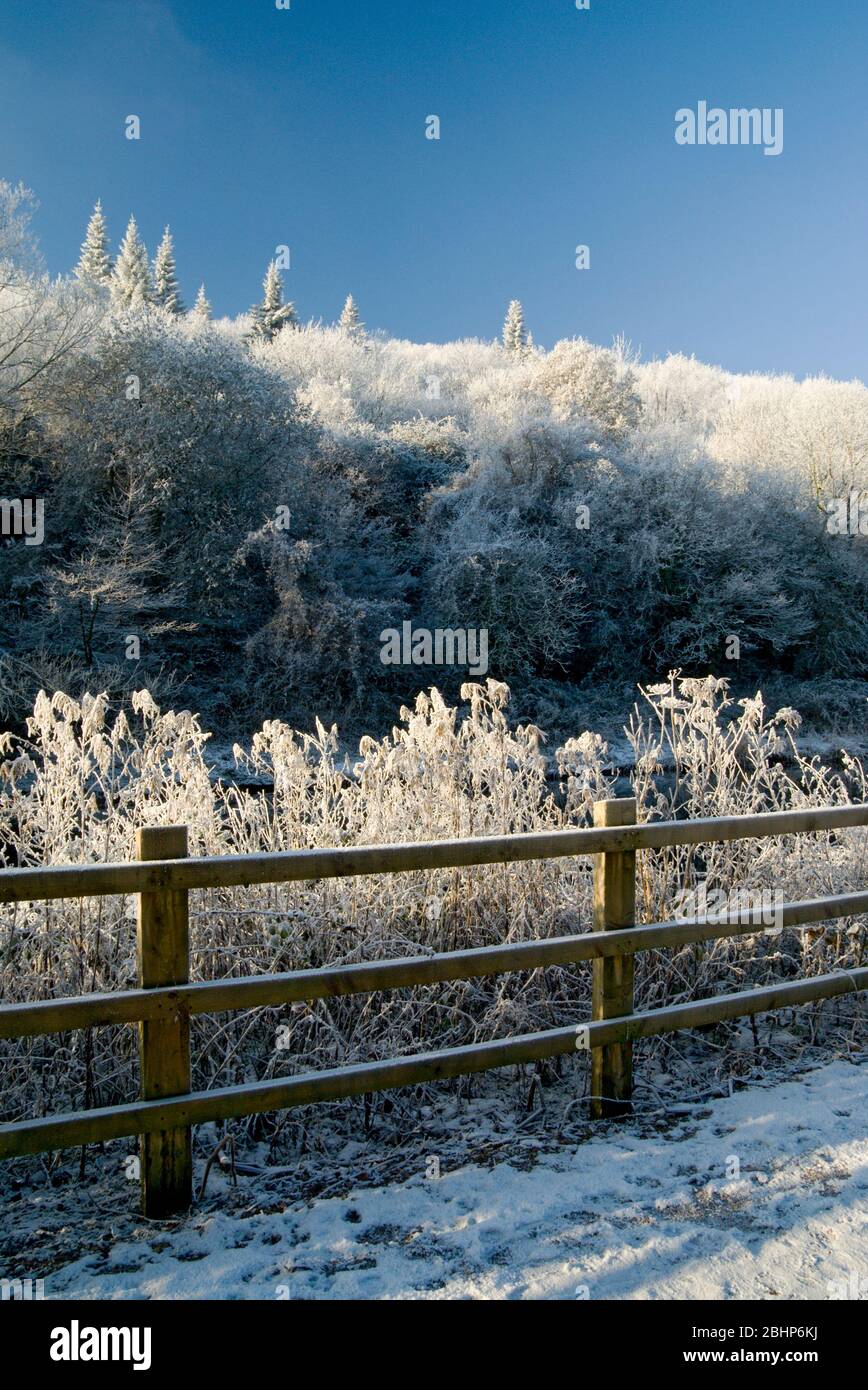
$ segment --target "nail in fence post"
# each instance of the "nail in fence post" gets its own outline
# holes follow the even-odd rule
[[[635,851],[603,852],[595,856],[593,877],[594,897],[593,929],[598,931],[630,926],[635,923]],[[632,1043],[615,1043],[592,1049],[591,1066],[591,1118],[609,1118],[630,1113],[632,1092]],[[599,958],[593,961],[592,1019],[596,1021],[633,1013],[634,956],[630,955]],[[594,803],[594,826],[600,828],[636,824],[636,798],[617,798]]]
[[[138,894],[137,933],[138,984],[140,988],[179,985],[189,981],[189,944],[188,895],[186,890],[154,890]],[[148,1217],[160,1218],[186,1210],[192,1203],[191,1128],[181,1127],[140,1136],[142,1211]],[[141,1097],[146,1100],[187,1094],[191,1088],[189,1015],[177,1013],[170,1017],[144,1021],[139,1024]],[[135,839],[138,860],[178,859],[187,856],[187,826],[140,828]]]

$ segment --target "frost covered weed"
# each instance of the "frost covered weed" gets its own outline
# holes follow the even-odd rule
[[[128,711],[111,712],[106,696],[39,695],[24,739],[4,734],[0,748],[0,850],[4,864],[28,865],[132,859],[136,827],[187,823],[192,855],[281,851],[295,848],[502,834],[588,824],[594,800],[613,796],[616,777],[604,740],[588,731],[555,751],[559,784],[551,782],[540,729],[508,724],[508,687],[492,680],[463,687],[464,709],[448,707],[436,689],[419,696],[387,738],[362,738],[356,763],[341,754],[336,727],[303,734],[272,720],[235,756],[240,769],[274,785],[272,792],[211,782],[205,732],[191,712],[161,711],[147,691],[136,692]],[[591,914],[591,861],[561,860],[196,892],[190,898],[193,979],[214,979],[453,949],[589,930]],[[590,968],[585,965],[374,995],[220,1015],[194,1020],[194,1086],[202,1088],[551,1027],[589,1016]],[[859,762],[846,756],[840,773],[800,755],[793,737],[800,716],[787,708],[769,716],[760,695],[731,707],[724,679],[682,679],[674,672],[667,682],[646,688],[626,730],[635,754],[634,787],[642,819],[735,814],[866,800],[866,774]],[[4,906],[0,911],[0,977],[4,1002],[127,988],[135,983],[135,901],[116,897]],[[782,891],[785,901],[864,887],[866,830],[669,849],[638,856],[637,897],[640,921],[671,918],[676,896],[704,881],[708,889]],[[864,959],[865,917],[801,932],[749,936],[638,957],[637,1007],[651,1007],[777,979],[857,965]],[[3,1118],[120,1102],[135,1093],[137,1069],[134,1029],[105,1029],[3,1043]],[[858,1006],[839,1005],[851,1026],[859,1026]]]

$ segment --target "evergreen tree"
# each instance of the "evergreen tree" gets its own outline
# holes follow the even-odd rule
[[[105,285],[109,283],[112,275],[112,264],[109,249],[106,222],[101,205],[98,199],[88,223],[85,240],[82,245],[79,261],[74,274],[79,280],[94,284]]]
[[[199,288],[197,295],[191,314],[195,317],[204,321],[210,321],[212,313],[212,307],[205,294],[205,287],[203,282]]]
[[[271,260],[263,283],[264,297],[262,303],[254,306],[252,310],[253,320],[251,336],[255,340],[271,342],[286,324],[297,328],[298,322],[294,307],[291,302],[283,303],[282,282],[275,260]]]
[[[147,250],[139,236],[135,218],[131,215],[113,272],[111,286],[113,302],[121,308],[140,307],[150,302],[153,298]]]
[[[509,305],[503,327],[503,347],[512,352],[521,352],[526,348],[528,339],[522,306],[519,300],[513,299]]]
[[[363,336],[365,325],[361,322],[357,306],[352,295],[348,295],[339,320],[339,327],[347,336],[354,337]]]
[[[172,315],[180,315],[184,310],[177,281],[172,237],[167,225],[154,261],[154,301]]]

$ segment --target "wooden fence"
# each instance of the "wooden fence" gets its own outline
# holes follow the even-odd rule
[[[141,1061],[140,1098],[137,1102],[0,1125],[0,1159],[140,1135],[143,1211],[160,1217],[185,1209],[192,1200],[191,1125],[420,1083],[589,1049],[591,1053],[591,1108],[595,1118],[625,1113],[631,1105],[633,1040],[868,989],[868,968],[853,969],[643,1012],[633,1012],[633,959],[636,952],[753,933],[759,926],[752,912],[675,920],[644,926],[635,925],[635,852],[671,846],[840,830],[868,825],[868,804],[722,818],[636,824],[636,802],[626,798],[596,803],[593,828],[435,842],[189,859],[186,827],[141,828],[137,837],[138,860],[131,862],[0,870],[0,902],[137,893],[138,989],[0,1006],[0,1038],[36,1036],[110,1024],[138,1023]],[[589,933],[332,968],[191,983],[189,977],[188,894],[189,890],[580,856],[594,855],[594,930]],[[192,1092],[188,1020],[198,1014],[459,980],[588,960],[593,962],[592,1018],[586,1022],[510,1038],[201,1092]],[[782,905],[775,924],[793,928],[868,912],[868,891]]]

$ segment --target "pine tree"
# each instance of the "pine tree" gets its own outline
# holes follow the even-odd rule
[[[512,352],[522,352],[527,346],[527,334],[522,306],[519,300],[513,299],[509,305],[503,327],[503,347]]]
[[[184,308],[177,283],[173,244],[169,228],[167,225],[155,257],[153,270],[154,276],[154,301],[170,314],[179,315],[184,312]]]
[[[350,337],[361,337],[364,333],[364,325],[360,319],[358,308],[352,295],[348,295],[341,314],[338,325],[340,330]]]
[[[110,282],[112,271],[112,262],[110,258],[106,222],[99,199],[90,218],[75,274],[79,280],[93,284],[105,285]]]
[[[297,328],[298,322],[294,307],[291,302],[284,303],[282,295],[282,281],[275,261],[271,260],[263,283],[264,297],[262,303],[254,306],[252,310],[253,322],[250,336],[256,340],[271,342],[286,324]]]
[[[140,307],[150,302],[153,297],[147,251],[139,236],[135,218],[131,216],[114,268],[111,287],[113,301],[121,308]]]
[[[203,282],[199,288],[193,308],[191,311],[191,315],[203,321],[210,321],[212,312],[212,307],[205,294],[205,287]]]

